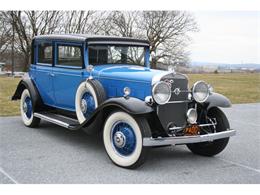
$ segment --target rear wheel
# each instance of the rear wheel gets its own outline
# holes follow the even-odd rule
[[[25,126],[30,127],[37,127],[39,125],[40,121],[40,119],[35,117],[33,114],[34,112],[33,108],[32,99],[30,93],[28,89],[24,89],[24,91],[22,92],[20,104],[20,109],[22,120]]]
[[[193,153],[204,156],[213,156],[223,151],[227,145],[229,140],[229,138],[225,138],[221,139],[215,140],[211,142],[206,142],[190,144],[187,144],[187,146]],[[230,128],[229,125],[228,121],[225,115],[220,109],[215,107],[216,108],[211,108],[208,112],[208,117],[212,119],[213,118],[215,118],[217,123],[215,131],[218,132],[220,132],[228,130]],[[209,129],[210,133],[213,133],[214,129]]]
[[[148,148],[143,147],[143,133],[145,130],[149,130],[149,126],[145,118],[136,118],[132,116],[125,112],[119,111],[111,114],[107,119],[104,126],[103,133],[103,140],[106,151],[108,155],[112,162],[121,167],[132,169],[136,168],[142,165],[145,161]]]

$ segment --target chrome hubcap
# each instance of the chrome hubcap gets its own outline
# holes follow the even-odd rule
[[[23,104],[23,111],[25,114],[28,110],[27,103],[25,101]]]
[[[111,132],[111,139],[112,145],[116,153],[117,153],[122,156],[128,156],[132,154],[135,150],[136,146],[136,137],[133,129],[128,123],[121,121],[117,121],[113,126]]]
[[[94,111],[95,111],[96,107],[95,99],[94,98],[92,94],[88,92],[85,92],[82,96],[81,100],[80,105],[81,110],[85,118],[89,118]]]
[[[33,113],[32,102],[29,96],[27,96],[24,100],[24,102],[22,104],[22,111],[26,116],[29,120],[30,119]]]
[[[114,139],[114,144],[115,142],[116,147],[121,148],[123,148],[125,145],[125,139],[126,141],[124,134],[122,132],[118,131],[119,132],[116,132],[113,139]]]
[[[86,113],[87,109],[87,101],[84,99],[82,99],[81,102],[81,109],[83,113]]]

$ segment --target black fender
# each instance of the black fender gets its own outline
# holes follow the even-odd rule
[[[207,110],[208,110],[213,107],[222,107],[226,108],[227,107],[231,107],[231,102],[228,98],[221,94],[217,93],[211,93],[205,103],[205,104],[207,108]]]
[[[230,129],[230,125],[228,120],[224,112],[219,108],[215,107],[211,107],[211,108],[208,112],[208,116],[211,117],[212,117],[212,114],[214,118],[214,115],[219,115],[221,119],[221,122],[224,123],[225,126],[229,129]]]
[[[24,89],[28,89],[30,93],[32,100],[33,107],[35,111],[41,110],[42,107],[43,109],[43,102],[41,97],[34,83],[29,76],[27,72],[23,77],[21,81],[19,82],[15,92],[11,99],[12,100],[19,100],[21,97],[22,93]]]
[[[145,103],[146,102],[133,97],[129,97],[123,98],[125,97],[122,97],[118,98],[111,98],[107,100],[100,106],[102,110],[107,109],[112,107],[121,109],[130,114],[135,115],[140,115],[150,113],[155,110],[153,108]]]
[[[122,110],[132,115],[145,115],[153,112],[155,110],[150,106],[148,105],[143,101],[139,99],[132,97],[126,97],[128,98],[121,97],[117,97],[119,98],[111,98],[103,102],[94,112],[90,118],[85,120],[80,126],[74,127],[76,128],[72,130],[77,130],[84,127],[89,127],[94,122],[96,122],[100,125],[104,123],[104,119],[108,116],[108,114],[114,111],[115,110]],[[96,120],[96,118],[100,118],[102,115],[102,123],[100,120]],[[150,136],[151,132],[146,132],[146,134]]]

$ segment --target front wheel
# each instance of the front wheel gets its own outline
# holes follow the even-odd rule
[[[201,155],[204,156],[213,156],[223,151],[227,145],[229,141],[229,138],[225,138],[221,139],[215,140],[211,142],[206,142],[190,144],[187,144],[187,147],[195,154]],[[215,118],[217,122],[216,128],[216,132],[220,132],[225,131],[230,128],[229,125],[228,121],[225,115],[219,108],[215,107],[209,110],[208,115],[209,118]]]
[[[112,162],[121,167],[126,168],[132,169],[136,168],[140,166],[144,163],[146,156],[147,152],[147,148],[143,147],[143,133],[145,130],[149,130],[149,126],[145,118],[136,118],[132,116],[125,112],[119,111],[111,114],[107,119],[104,126],[103,133],[103,140],[106,151],[108,155]]]
[[[22,92],[20,104],[20,109],[22,120],[25,126],[30,127],[37,127],[39,125],[40,121],[40,119],[35,117],[33,114],[34,113],[33,108],[32,99],[30,93],[28,89],[24,89],[24,91]]]

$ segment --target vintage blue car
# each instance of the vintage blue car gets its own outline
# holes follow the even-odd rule
[[[188,84],[188,78],[184,75],[176,72],[171,68],[167,71],[150,69],[149,61],[150,55],[148,41],[130,38],[126,38],[102,36],[91,36],[75,34],[68,35],[48,35],[36,36],[32,42],[32,50],[30,70],[19,83],[11,100],[20,100],[21,117],[24,124],[29,127],[37,127],[42,119],[71,130],[77,130],[82,129],[88,133],[101,132],[106,152],[114,164],[126,168],[136,168],[144,162],[148,150],[152,147],[186,144],[193,153],[206,156],[212,156],[221,152],[226,147],[230,136],[235,135],[235,130],[230,129],[229,123],[225,115],[218,107],[231,107],[231,102],[221,94],[214,93],[211,86],[202,81],[198,81],[189,89]]]

